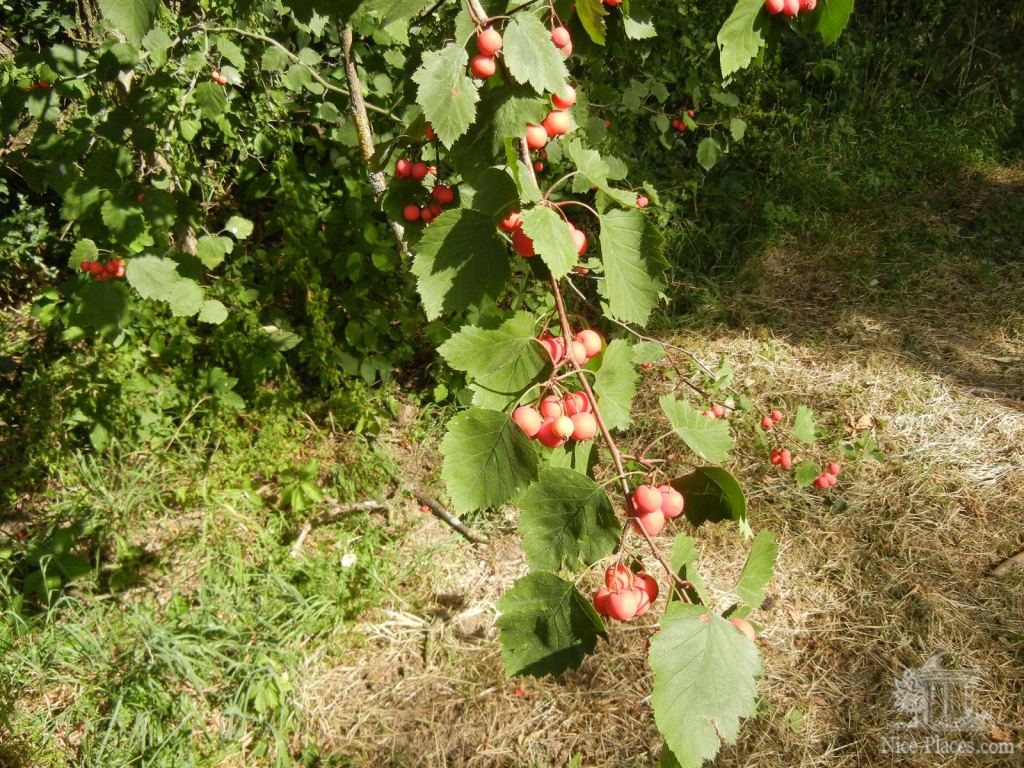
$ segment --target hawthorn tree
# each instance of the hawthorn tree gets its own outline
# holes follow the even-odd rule
[[[220,220],[207,177],[211,145],[239,153],[246,178],[256,179],[267,161],[260,145],[280,122],[311,112],[330,128],[315,139],[353,181],[347,210],[354,219],[393,238],[394,270],[409,269],[427,321],[460,326],[454,333],[434,333],[443,360],[466,376],[473,401],[450,420],[441,447],[448,496],[458,515],[514,504],[529,570],[498,602],[502,655],[508,675],[548,675],[579,665],[620,622],[648,615],[653,714],[665,742],[662,765],[698,766],[737,736],[741,720],[754,712],[761,662],[751,615],[759,608],[777,556],[774,537],[750,528],[743,489],[725,467],[736,434],[747,434],[770,450],[770,461],[827,493],[841,468],[814,453],[817,431],[810,410],[800,405],[792,417],[731,390],[728,371],[709,371],[712,388],[689,383],[689,396],[665,395],[659,403],[668,431],[636,456],[623,453],[616,437],[629,428],[640,375],[653,365],[676,369],[681,350],[642,333],[667,288],[656,188],[628,183],[625,163],[607,152],[603,140],[611,129],[590,101],[581,57],[600,58],[602,46],[623,39],[638,48],[660,44],[652,10],[636,0],[428,3],[423,0],[295,0],[229,14],[172,12],[154,0],[99,0],[106,35],[93,50],[63,44],[4,69],[4,126],[30,136],[15,157],[35,188],[55,192],[74,242],[69,268],[79,272],[59,293],[39,300],[38,317],[62,316],[72,338],[90,329],[115,344],[123,341],[133,318],[158,301],[177,317],[218,326],[233,310],[219,278],[259,223],[235,213]],[[713,41],[720,75],[704,106],[654,110],[661,131],[704,132],[691,157],[711,169],[747,130],[730,81],[786,34],[817,34],[830,44],[851,16],[852,0],[739,0]],[[751,542],[730,606],[716,607],[696,568],[696,541],[678,527],[733,521]],[[683,473],[652,453],[661,439],[678,438],[693,455],[692,467]],[[807,458],[793,465],[798,443]]]

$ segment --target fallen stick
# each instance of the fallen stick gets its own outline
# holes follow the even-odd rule
[[[387,505],[375,500],[368,500],[344,506],[338,504],[328,499],[332,506],[330,511],[305,522],[299,532],[290,550],[291,557],[297,557],[304,541],[313,528],[333,523],[350,514],[361,511],[372,512],[389,510]]]
[[[1024,566],[1024,549],[1005,559],[990,569],[990,575],[998,577],[1003,577],[1010,573],[1015,565]]]
[[[438,501],[411,485],[406,485],[401,488],[402,492],[413,496],[421,505],[425,507],[437,518],[456,531],[472,543],[481,544],[487,543],[487,537],[472,530],[445,509]]]

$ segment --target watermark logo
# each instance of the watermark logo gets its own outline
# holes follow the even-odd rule
[[[1015,744],[1011,742],[986,740],[978,736],[995,730],[993,717],[977,705],[976,694],[982,680],[982,673],[976,669],[953,669],[943,667],[944,653],[936,653],[920,667],[906,669],[895,682],[893,694],[893,707],[909,719],[891,724],[892,735],[882,737],[882,751],[886,753],[907,754],[913,753],[993,755],[1015,754]],[[967,734],[973,734],[969,740],[961,737]]]

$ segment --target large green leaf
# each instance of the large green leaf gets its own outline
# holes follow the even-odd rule
[[[567,669],[578,666],[595,645],[598,636],[607,636],[603,624],[589,601],[569,582],[549,573],[533,572],[520,579],[497,603],[504,666],[508,675],[534,675],[559,674]]]
[[[810,408],[802,404],[798,406],[793,425],[792,432],[794,438],[808,445],[813,444],[816,439],[816,431],[812,412]]]
[[[608,13],[604,3],[600,0],[576,0],[576,11],[581,23],[591,40],[599,45],[605,45],[605,24],[603,19]]]
[[[225,113],[228,108],[228,102],[223,87],[211,82],[204,82],[197,85],[193,93],[193,98],[203,116],[213,119]]]
[[[442,472],[455,510],[460,514],[498,505],[511,500],[537,478],[537,455],[529,439],[518,425],[506,413],[473,407],[458,414],[449,421],[448,430],[441,444],[441,451],[444,458]]]
[[[746,521],[746,501],[741,488],[733,476],[727,471],[719,467],[702,467],[685,476],[672,481],[672,485],[683,494],[685,501],[684,513],[689,521],[695,526],[707,521],[716,522],[728,519],[735,519],[743,525]]]
[[[151,255],[145,255],[128,259],[125,269],[125,275],[128,282],[143,298],[150,298],[166,302],[175,316],[194,316],[203,309],[204,299],[204,291],[196,281],[178,274],[176,262],[168,258]]]
[[[756,56],[765,42],[764,30],[769,17],[762,0],[738,0],[731,14],[720,29],[717,36],[717,43],[720,50],[720,65],[723,78],[727,78],[733,73],[749,65],[750,61]]]
[[[535,338],[535,322],[533,316],[526,312],[517,314],[492,330],[466,325],[438,349],[444,358],[453,368],[466,372],[469,376],[474,394],[474,404],[481,407],[502,410],[519,399],[524,392],[550,370],[552,360]]]
[[[508,251],[490,216],[471,210],[459,209],[445,212],[428,227],[418,243],[411,271],[418,278],[417,285],[428,319],[434,319],[443,313],[460,310],[489,296],[493,298],[499,297],[511,273]]]
[[[612,210],[600,216],[600,244],[606,279],[599,284],[602,295],[607,301],[610,315],[620,321],[645,325],[665,286],[661,276],[666,266],[662,253],[662,237],[641,210]]]
[[[479,98],[478,86],[465,72],[468,61],[466,49],[452,42],[441,50],[424,53],[422,66],[414,73],[412,79],[418,86],[417,101],[441,142],[450,149],[457,139],[468,130],[474,119]]]
[[[601,366],[595,375],[593,387],[604,422],[609,429],[626,429],[631,423],[630,409],[636,393],[638,374],[633,359],[633,353],[631,345],[623,339],[615,339],[610,342],[602,354]]]
[[[522,512],[518,526],[523,537],[523,548],[531,568],[541,570],[558,570],[563,567],[575,570],[580,562],[588,566],[615,550],[621,531],[621,525],[607,495],[600,485],[586,476],[567,468],[542,469],[538,481],[529,487],[517,503]]]
[[[764,589],[772,575],[778,551],[774,534],[767,531],[760,531],[752,543],[751,550],[735,587],[734,592],[749,609],[755,610],[761,606],[764,598]]]
[[[491,217],[495,225],[511,211],[520,207],[517,187],[511,175],[504,169],[491,167],[483,170],[471,183],[465,182],[459,186],[460,195],[464,205]]]
[[[739,731],[740,720],[753,714],[756,704],[756,677],[762,672],[758,647],[728,621],[717,615],[711,614],[702,606],[672,602],[661,619],[661,629],[650,638],[649,661],[655,676],[651,700],[656,723],[681,768],[697,768],[716,755],[722,742],[734,743]]]
[[[152,26],[159,6],[158,0],[98,0],[99,9],[103,17],[113,23],[115,27],[121,31],[129,41],[138,45]]]
[[[528,124],[540,124],[551,109],[550,102],[525,86],[512,87],[500,86],[491,90],[487,97],[488,103],[493,109],[493,126],[495,135],[501,139],[509,137],[518,138],[524,135]]]
[[[525,211],[522,217],[522,229],[533,241],[535,250],[556,278],[560,278],[569,273],[578,261],[578,254],[569,229],[561,215],[551,208],[541,205]]]
[[[669,395],[665,395],[660,398],[659,403],[677,436],[695,453],[702,458],[712,463],[721,463],[728,460],[733,443],[728,421],[724,419],[713,419],[702,415],[691,407],[684,401],[680,401]]]
[[[562,93],[567,83],[568,72],[562,54],[552,43],[550,33],[537,17],[529,13],[517,13],[505,29],[502,54],[512,76],[520,83],[529,84],[539,93]]]

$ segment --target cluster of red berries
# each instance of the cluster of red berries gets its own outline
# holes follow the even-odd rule
[[[770,451],[770,462],[772,465],[781,466],[785,469],[790,469],[792,466],[792,457],[791,452],[787,449],[779,449],[777,448]]]
[[[473,76],[479,79],[486,79],[495,74],[497,68],[495,56],[502,47],[503,40],[499,31],[491,27],[487,27],[478,34],[476,42],[479,53],[470,60],[470,68]]]
[[[94,276],[97,281],[102,281],[115,278],[124,278],[125,270],[124,260],[120,259],[113,259],[108,262],[103,263],[86,260],[82,261],[80,267],[83,271]]]
[[[590,329],[584,329],[579,331],[567,347],[562,337],[556,337],[546,332],[539,337],[539,341],[547,350],[555,366],[568,359],[567,354],[571,354],[572,358],[581,366],[588,360],[600,354],[604,347],[604,342],[600,334]]]
[[[765,0],[765,7],[770,15],[776,15],[780,13],[785,16],[792,18],[797,16],[801,12],[809,13],[815,10],[817,4],[817,0]]]
[[[215,83],[222,86],[226,85],[228,83],[228,79],[219,72],[219,71],[214,70],[211,75],[211,80]]]
[[[577,96],[574,87],[566,85],[566,90],[559,94],[551,94],[553,109],[544,119],[540,125],[532,124],[527,126],[525,136],[528,147],[534,150],[542,149],[547,143],[550,138],[566,134],[572,129],[572,122],[567,112],[575,104]]]
[[[30,93],[38,89],[48,89],[51,85],[49,81],[43,80],[29,87],[24,89],[26,93]]]
[[[838,483],[837,475],[841,472],[841,466],[835,462],[830,462],[826,467],[825,471],[818,476],[813,483],[815,487],[822,490],[830,488]]]
[[[720,403],[714,403],[711,408],[702,412],[702,416],[713,419],[723,418],[727,416],[728,410],[724,404]]]
[[[661,532],[668,520],[678,517],[683,511],[685,505],[683,496],[670,485],[664,484],[659,486],[643,485],[638,486],[632,497],[632,505],[636,515],[634,522],[634,527],[639,533],[641,528],[649,536],[654,536]]]
[[[593,605],[599,615],[622,621],[628,621],[647,612],[653,602],[657,599],[659,592],[657,581],[652,577],[644,573],[635,573],[623,564],[608,567],[605,576],[605,586],[598,589],[593,599]]]
[[[598,430],[595,416],[591,412],[591,405],[587,396],[580,392],[572,392],[561,399],[553,394],[541,399],[537,408],[530,406],[519,406],[512,412],[512,418],[530,439],[535,439],[548,448],[557,448],[569,440],[584,441],[592,439]]]
[[[677,118],[673,118],[671,125],[675,130],[681,133],[685,132],[687,129],[687,124],[683,119]],[[691,109],[687,110],[687,114],[691,119],[695,117],[695,111]]]
[[[769,431],[773,429],[775,424],[781,421],[784,417],[782,411],[773,408],[769,415],[763,417],[760,423],[762,429]]]
[[[525,258],[530,258],[536,255],[533,241],[522,229],[522,219],[519,211],[511,211],[499,224],[499,228],[512,235],[512,244],[515,251]],[[588,241],[585,233],[577,228],[571,222],[565,221],[577,250],[578,256],[582,257],[587,251]]]
[[[430,193],[430,201],[422,205],[412,202],[406,205],[403,210],[403,217],[409,222],[420,220],[427,224],[429,224],[442,213],[443,206],[452,203],[455,198],[454,190],[446,184],[439,182],[434,185]]]

